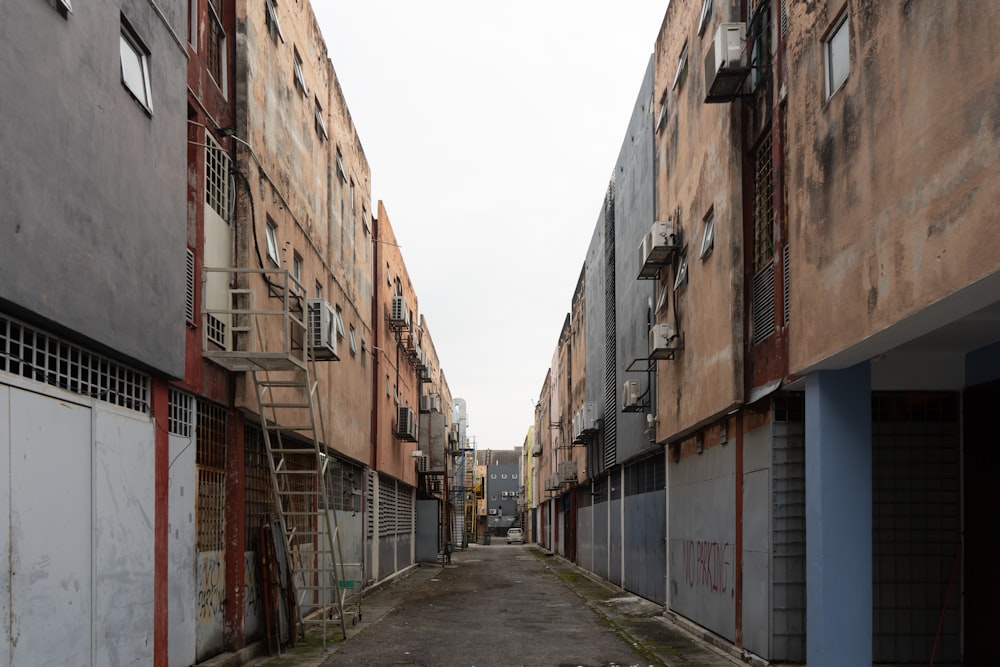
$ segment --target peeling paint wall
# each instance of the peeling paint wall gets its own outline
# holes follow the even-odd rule
[[[675,289],[676,266],[664,271],[657,286],[657,295],[667,292],[666,302],[656,310],[657,322],[678,322],[684,348],[673,360],[657,363],[657,441],[666,442],[681,432],[723,413],[743,397],[743,269],[740,104],[705,104],[704,58],[719,23],[739,20],[739,3],[715,1],[708,24],[699,36],[698,31],[702,2],[671,2],[655,45],[654,62],[653,108],[660,129],[655,130],[656,189],[656,219],[672,220],[686,249],[687,283]],[[714,244],[710,254],[700,257],[708,213],[714,219]],[[679,63],[686,44],[687,74],[678,78]],[[664,104],[667,108],[662,121],[658,121]]]
[[[1000,177],[1000,86],[1000,49],[995,28],[1000,22],[1000,4],[910,2],[892,3],[831,2],[789,3],[790,31],[787,44],[789,241],[792,267],[791,318],[797,328],[789,347],[791,373],[801,372],[996,271],[999,256],[993,240],[1000,221],[996,205]],[[843,6],[848,14],[850,69],[844,84],[827,100],[824,83],[823,39]]]

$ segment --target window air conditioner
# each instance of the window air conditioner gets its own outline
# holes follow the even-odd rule
[[[583,435],[583,413],[582,408],[573,415],[572,422],[572,442],[575,444],[580,444],[584,442]]]
[[[325,299],[317,298],[307,299],[309,347],[313,357],[318,360],[339,360],[337,353],[337,337],[336,333],[337,315],[334,309]]]
[[[704,102],[709,103],[730,102],[739,97],[745,79],[750,70],[746,62],[746,25],[742,23],[723,23],[718,28],[711,46],[705,56],[706,96]]]
[[[413,442],[417,440],[417,421],[413,412],[412,408],[405,406],[398,407],[396,435],[401,439]]]
[[[574,483],[578,481],[577,465],[576,461],[564,461],[558,463],[558,469],[557,478],[559,483]]]
[[[649,279],[657,277],[660,269],[669,262],[674,252],[678,250],[679,242],[672,221],[654,221],[649,232],[643,237],[639,248],[640,270],[638,279]]]
[[[676,351],[682,348],[682,341],[673,323],[657,323],[652,326],[649,332],[649,359],[671,359]]]
[[[396,326],[406,326],[408,323],[408,317],[409,311],[404,296],[396,294],[392,298],[390,317],[390,323]]]
[[[641,397],[639,381],[634,380],[624,381],[622,396],[622,400],[623,410],[628,411],[634,410],[641,407]]]

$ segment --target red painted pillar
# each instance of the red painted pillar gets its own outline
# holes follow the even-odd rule
[[[154,619],[153,667],[166,667],[168,663],[168,551],[169,529],[168,499],[169,485],[169,441],[168,420],[169,386],[163,379],[153,378],[151,382],[151,412],[154,422]]]
[[[244,554],[245,550],[245,508],[244,422],[238,411],[233,408],[229,410],[227,428],[226,495],[225,512],[226,530],[225,566],[226,590],[224,613],[225,617],[225,643],[227,650],[239,650],[245,646],[245,625],[244,620],[245,592],[244,588],[245,580]]]

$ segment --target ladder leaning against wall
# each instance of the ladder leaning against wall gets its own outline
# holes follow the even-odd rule
[[[304,289],[286,270],[232,269],[204,269],[232,273],[241,287],[230,290],[229,309],[204,309],[205,331],[214,325],[216,331],[228,329],[229,335],[224,345],[204,343],[205,355],[230,370],[249,372],[254,388],[270,472],[275,510],[278,516],[291,567],[291,584],[300,626],[321,626],[324,649],[328,631],[339,624],[342,637],[346,639],[347,589],[337,516],[327,496],[326,472],[333,459],[323,450],[326,439],[316,360],[336,360],[336,313],[323,300],[303,298]],[[256,307],[261,285],[250,286],[254,274],[261,274],[266,292],[265,307]],[[351,622],[361,620],[359,600]]]

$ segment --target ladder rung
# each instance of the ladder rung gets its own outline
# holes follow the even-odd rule
[[[258,385],[264,387],[306,387],[307,383],[301,380],[258,380]]]

